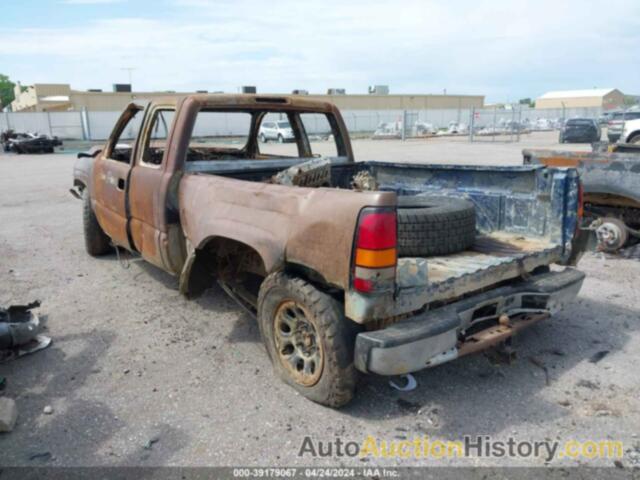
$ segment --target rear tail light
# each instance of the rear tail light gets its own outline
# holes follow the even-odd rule
[[[353,263],[353,288],[359,292],[368,293],[389,290],[393,290],[394,286],[397,261],[397,221],[395,209],[387,208],[366,208],[361,211],[358,222]]]

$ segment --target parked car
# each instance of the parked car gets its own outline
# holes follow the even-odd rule
[[[607,136],[610,143],[615,143],[620,139],[625,121],[640,119],[640,111],[634,110],[630,110],[628,111],[617,111],[612,114],[607,126]]]
[[[348,132],[339,110],[331,104],[292,97],[263,97],[256,95],[197,95],[128,106],[102,149],[81,155],[75,166],[72,193],[82,200],[85,249],[93,257],[109,253],[116,244],[177,277],[179,290],[190,297],[201,294],[217,280],[224,290],[248,311],[255,314],[268,355],[278,375],[301,394],[314,401],[337,408],[352,399],[360,373],[399,375],[431,367],[504,343],[517,332],[560,310],[577,295],[585,275],[574,268],[550,269],[551,264],[573,265],[579,252],[573,245],[581,210],[577,170],[551,167],[434,165],[399,162],[355,161]],[[297,147],[295,156],[270,155],[260,151],[259,124],[267,114],[287,115]],[[334,156],[317,158],[303,126],[307,115],[324,116],[331,128]],[[214,118],[243,117],[244,143],[234,145],[216,141]],[[137,140],[125,145],[118,140],[142,117]],[[154,137],[155,125],[171,116],[169,131]]]
[[[559,137],[559,143],[591,143],[599,141],[601,136],[601,132],[600,127],[595,120],[587,118],[574,118],[567,120],[560,130]]]
[[[621,136],[619,141],[624,144],[640,144],[640,117],[635,119],[629,119],[625,121],[623,127]]]
[[[295,141],[295,137],[289,121],[264,121],[261,125],[259,131],[259,138],[262,143],[266,143],[267,141],[272,140],[282,143]]]

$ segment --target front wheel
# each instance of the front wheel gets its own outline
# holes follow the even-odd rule
[[[357,372],[353,363],[355,338],[359,330],[358,325],[344,317],[342,304],[303,279],[278,272],[267,277],[260,288],[258,303],[258,318],[261,334],[274,369],[281,379],[310,400],[331,407],[340,407],[349,402],[353,397],[357,380]]]
[[[266,143],[267,141],[266,136],[263,134],[265,133],[261,133],[259,137],[260,142],[262,143]]]
[[[284,143],[284,139],[282,135],[279,134],[277,139],[278,143]]]
[[[92,256],[100,256],[106,254],[111,250],[109,237],[104,232],[98,222],[92,207],[88,189],[85,188],[82,193],[83,205],[83,224],[85,247],[88,254]]]

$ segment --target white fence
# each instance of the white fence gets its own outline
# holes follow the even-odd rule
[[[581,116],[596,118],[603,112],[598,108],[558,109],[533,109],[514,106],[514,109],[485,108],[481,109],[439,109],[406,111],[402,110],[343,110],[342,114],[348,129],[353,134],[371,134],[383,123],[399,125],[403,129],[406,122],[405,136],[409,137],[416,123],[429,123],[436,129],[446,129],[454,123],[474,126],[474,131],[493,128],[516,121],[520,124],[532,125],[546,120],[555,125],[559,119]],[[0,132],[9,128],[16,130],[42,133],[57,136],[63,139],[84,140],[104,140],[108,137],[121,112],[100,111],[74,111],[70,112],[8,112],[0,113]],[[226,135],[246,135],[246,122],[238,122],[226,117],[226,114],[219,114],[206,124],[210,132],[220,132]],[[136,130],[135,125],[125,133],[125,137],[132,137]]]

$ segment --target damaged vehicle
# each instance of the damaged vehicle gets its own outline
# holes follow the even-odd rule
[[[56,146],[62,146],[62,141],[57,137],[52,137],[47,135],[34,133],[18,133],[12,130],[7,130],[0,135],[1,140],[4,152],[14,152],[18,154],[54,153]]]
[[[86,252],[95,256],[113,252],[113,245],[137,255],[178,278],[180,291],[193,298],[218,282],[227,293],[257,318],[265,346],[276,373],[299,393],[316,402],[333,407],[344,405],[353,397],[359,373],[397,375],[422,370],[508,341],[514,334],[561,309],[577,295],[585,275],[571,267],[550,270],[550,264],[571,265],[579,253],[573,244],[581,212],[579,178],[575,169],[528,166],[501,167],[355,162],[347,129],[339,111],[333,104],[296,97],[248,95],[193,95],[141,105],[131,104],[121,116],[103,149],[81,155],[74,169],[74,195],[82,200]],[[286,116],[296,138],[287,154],[271,152],[258,138],[263,121]],[[314,129],[331,131],[331,142],[311,142],[307,134]],[[124,138],[131,125],[139,126],[136,139]]]
[[[554,167],[575,167],[579,172],[584,190],[584,198],[583,243],[590,248],[595,247],[599,250],[612,253],[626,246],[640,242],[640,147],[635,144],[616,144],[607,146],[608,150],[602,151],[603,144],[594,144],[594,152],[580,152],[532,149],[523,151],[523,161],[525,165],[542,165]]]

